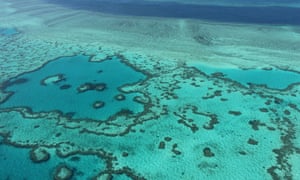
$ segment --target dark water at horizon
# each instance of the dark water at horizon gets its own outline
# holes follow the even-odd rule
[[[46,1],[59,4],[76,9],[81,9],[117,15],[139,16],[154,17],[179,18],[185,18],[206,20],[219,22],[265,24],[294,25],[300,25],[300,8],[284,6],[229,6],[207,5],[188,4],[184,4],[173,2],[167,2],[127,1],[102,1],[104,0],[97,1],[93,0],[81,1],[73,0],[69,1],[51,0],[46,0]]]

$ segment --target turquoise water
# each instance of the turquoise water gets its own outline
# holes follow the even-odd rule
[[[12,28],[1,28],[0,26],[0,36],[9,36],[14,35],[20,33],[16,30],[18,29]]]
[[[74,169],[72,179],[89,179],[96,175],[99,170],[105,170],[105,162],[101,159],[94,155],[76,155],[65,158],[59,158],[52,149],[49,151],[51,158],[47,162],[37,163],[33,163],[30,159],[30,149],[22,148],[17,148],[12,146],[4,145],[1,141],[0,148],[0,166],[3,168],[0,168],[0,179],[44,179],[53,176],[56,168],[60,165],[65,165],[71,169]],[[94,166],[88,166],[92,164]]]
[[[69,179],[101,178],[106,179],[190,179],[201,178],[217,179],[223,176],[229,176],[235,179],[250,177],[256,179],[267,179],[274,178],[277,171],[287,174],[294,172],[290,169],[280,170],[280,166],[290,166],[289,162],[276,160],[296,154],[297,150],[296,131],[299,112],[298,107],[298,92],[286,90],[281,94],[241,87],[237,82],[219,76],[212,78],[191,67],[173,64],[163,65],[164,71],[157,67],[157,62],[149,62],[147,73],[141,74],[144,64],[135,64],[139,58],[131,60],[134,66],[116,56],[99,62],[90,62],[88,56],[79,55],[71,57],[63,57],[53,60],[30,72],[23,73],[3,83],[1,87],[9,94],[2,103],[0,117],[1,126],[0,131],[6,143],[0,145],[1,161],[7,168],[2,169],[1,178],[10,177],[14,179],[31,178],[42,178],[51,179],[59,174],[57,169],[63,166],[68,168],[72,175]],[[51,158],[39,163],[33,162],[29,157],[30,151],[38,147],[44,148]],[[145,95],[151,99],[142,103],[134,101],[135,97]],[[103,101],[105,106],[97,108],[92,107],[95,101]],[[118,114],[123,108],[132,111],[129,115]],[[216,69],[205,69],[202,65],[199,69],[209,74]],[[89,89],[77,89],[86,83],[90,83]],[[68,116],[52,115],[53,111],[59,111]],[[220,71],[232,75],[238,71]],[[115,99],[117,94],[123,94],[125,98]],[[161,169],[161,165],[165,167],[166,171]],[[24,110],[30,108],[33,112]],[[285,137],[284,141],[277,140]],[[178,171],[172,172],[176,167]],[[100,88],[94,88],[100,84]]]
[[[71,1],[38,0],[33,3],[23,0],[4,0],[0,5],[4,10],[0,12],[0,27],[17,27],[0,29],[0,180],[8,179],[17,180],[21,179],[70,180],[90,179],[111,180],[188,180],[193,179],[224,180],[271,180],[300,179],[300,120],[300,76],[299,72],[280,69],[284,62],[291,61],[282,67],[298,70],[300,68],[290,66],[299,55],[297,48],[299,37],[299,7],[292,7],[289,3],[297,3],[293,0],[268,2],[264,0],[255,0],[255,3],[244,0],[235,0],[223,2],[202,0],[200,4],[177,0],[172,1],[104,0]],[[261,52],[267,52],[264,57],[272,59],[273,55],[268,56],[271,49],[275,56],[289,54],[289,57],[280,57],[280,65],[273,61],[274,69],[238,69],[207,66],[199,53],[199,59],[191,62],[185,52],[193,52],[199,47],[204,54],[221,50],[220,46],[232,47],[236,46],[235,41],[243,43],[252,50],[252,42]],[[184,47],[193,39],[202,40],[207,35],[212,43],[196,44],[192,47]],[[169,42],[179,42],[165,48],[151,47],[165,39]],[[143,47],[135,47],[141,37],[149,37]],[[257,44],[246,36],[254,37],[255,33],[263,39]],[[183,54],[172,50],[183,47]],[[248,60],[249,67],[258,64],[258,60],[253,63]],[[230,63],[238,64],[239,60],[235,57]],[[281,47],[285,47],[278,54],[274,52]],[[235,34],[244,38],[235,40]],[[258,67],[269,67],[269,64],[263,64]],[[224,55],[217,58],[230,59]],[[89,27],[82,26],[88,21]],[[149,32],[150,25],[154,32]]]
[[[58,110],[65,114],[71,114],[75,118],[84,118],[102,120],[107,118],[124,109],[137,113],[143,111],[143,105],[133,101],[134,97],[141,94],[135,93],[124,93],[118,89],[127,84],[135,83],[144,79],[146,77],[141,73],[136,71],[122,63],[118,57],[113,57],[112,59],[101,62],[89,62],[89,57],[85,56],[76,56],[74,57],[65,57],[49,62],[42,67],[34,71],[23,74],[10,80],[4,90],[12,93],[10,97],[1,105],[2,108],[23,107],[29,108],[34,112],[44,112]],[[77,89],[87,83],[104,85],[103,90],[89,90],[81,92]],[[47,78],[55,77],[60,75],[64,77],[60,80],[53,79],[54,82],[48,82]],[[93,107],[95,102],[104,102],[103,107],[97,108]],[[121,94],[126,98],[121,101],[114,97]]]
[[[197,68],[205,73],[209,75],[211,75],[215,73],[223,73],[224,77],[238,82],[246,86],[249,86],[249,84],[264,85],[270,88],[275,89],[283,89],[287,88],[290,84],[300,83],[300,73],[275,69],[270,70],[256,69],[250,69],[246,70],[230,68],[218,68],[210,66],[200,65],[196,65]]]

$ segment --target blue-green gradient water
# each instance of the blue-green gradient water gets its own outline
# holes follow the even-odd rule
[[[293,30],[286,41],[292,40],[294,47],[284,46],[283,51],[297,48],[300,20],[300,8],[298,0],[249,1],[243,0],[219,1],[139,0],[35,0],[31,1],[19,0],[0,0],[0,7],[4,7],[0,14],[0,133],[0,180],[39,179],[71,180],[88,179],[113,180],[164,180],[217,179],[281,180],[300,179],[300,139],[300,106],[299,102],[300,90],[300,73],[287,58],[278,65],[274,62],[249,69],[217,67],[207,65],[201,57],[196,61],[179,57],[180,61],[174,59],[167,61],[170,49],[159,49],[163,58],[157,58],[151,46],[161,42],[161,38],[174,37],[172,33],[161,31],[160,27],[182,33],[183,38],[189,33],[195,35],[210,34],[201,23],[232,28],[242,27],[240,34],[251,34],[246,28],[258,29],[260,37],[268,36],[268,32],[287,34]],[[142,34],[152,38],[147,50],[133,47]],[[145,29],[139,29],[143,22],[150,23],[158,36],[154,36]],[[202,51],[213,50],[215,44],[197,43],[197,47]],[[78,27],[77,25],[96,17],[100,20],[92,23],[91,27]],[[110,33],[104,29],[122,30],[119,37],[114,37],[117,33]],[[300,54],[292,50],[289,57],[297,58]],[[122,41],[127,32],[133,40]],[[107,36],[107,39],[99,38],[98,33]],[[226,40],[231,38],[235,41],[233,33],[232,37],[219,37]],[[185,46],[185,42],[173,45],[180,47]],[[205,36],[197,36],[201,40],[206,41]],[[60,25],[50,24],[60,20]],[[42,53],[44,60],[36,57]],[[235,65],[240,62],[235,58]],[[213,31],[224,31],[221,28]],[[285,37],[280,37],[281,43]],[[2,56],[8,53],[12,56]]]
[[[81,9],[119,15],[136,16],[164,17],[171,18],[182,18],[199,19],[220,22],[264,24],[275,24],[300,25],[300,8],[288,6],[291,3],[298,3],[298,1],[282,1],[273,2],[259,1],[252,2],[244,1],[228,1],[230,2],[216,1],[227,5],[223,6],[216,4],[218,3],[212,5],[204,1],[202,5],[200,0],[193,3],[173,1],[141,1],[135,0],[125,1],[89,0],[85,1],[73,0],[69,1],[49,0],[45,0],[49,2],[61,4],[70,7],[77,9]],[[278,3],[281,3],[279,7]],[[243,4],[247,4],[244,7]]]

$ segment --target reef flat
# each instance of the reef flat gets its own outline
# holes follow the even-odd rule
[[[76,154],[95,155],[106,162],[105,168],[101,169],[93,176],[98,178],[120,174],[136,179],[147,179],[164,178],[169,179],[184,178],[217,178],[228,175],[233,178],[245,178],[250,171],[253,178],[262,178],[290,177],[296,170],[297,165],[292,162],[299,157],[299,147],[297,118],[300,112],[297,102],[299,94],[299,85],[292,86],[287,90],[270,90],[258,87],[254,88],[246,87],[234,81],[213,75],[207,75],[199,70],[184,63],[159,62],[145,59],[140,56],[133,56],[124,54],[124,60],[131,66],[147,75],[147,79],[141,82],[122,87],[125,92],[136,92],[143,94],[144,98],[138,98],[144,105],[143,112],[136,114],[118,112],[112,117],[100,122],[96,120],[73,118],[55,111],[32,112],[28,108],[16,107],[0,109],[1,127],[0,131],[5,144],[31,149],[42,148],[47,152],[54,148],[59,158],[66,158]],[[176,172],[166,173],[159,170],[162,166],[170,171],[176,167]],[[76,169],[72,174],[77,177],[81,175],[74,175],[80,170]],[[128,107],[132,107],[133,103],[128,103]],[[65,102],[66,106],[71,105]]]
[[[208,22],[200,20],[118,16],[69,8],[41,1],[1,1],[0,45],[0,165],[0,179],[10,178],[15,179],[113,179],[299,179],[300,141],[299,117],[300,113],[299,101],[300,89],[299,82],[300,32],[297,26],[278,26]],[[265,80],[259,76],[254,76],[259,72],[269,79]],[[234,76],[249,72],[255,75]]]

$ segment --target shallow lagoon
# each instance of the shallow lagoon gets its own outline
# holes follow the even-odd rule
[[[105,169],[105,162],[99,158],[95,155],[76,155],[65,158],[58,157],[55,153],[54,149],[46,149],[50,154],[50,160],[43,162],[33,163],[30,157],[30,150],[26,148],[18,148],[2,144],[1,140],[0,149],[0,164],[2,168],[0,169],[1,179],[5,177],[12,179],[44,179],[52,176],[55,174],[56,168],[63,165],[69,168],[74,170],[73,179],[88,179],[96,175],[100,169]],[[89,168],[88,164],[95,164],[93,168]]]
[[[39,112],[60,111],[65,114],[73,116],[73,118],[83,118],[103,120],[123,110],[127,110],[136,113],[141,112],[143,108],[141,104],[134,102],[134,97],[141,95],[134,93],[125,93],[119,90],[123,86],[127,84],[136,83],[143,80],[146,77],[141,73],[135,71],[121,62],[119,58],[117,57],[99,62],[89,62],[89,57],[85,56],[77,56],[73,57],[65,57],[49,62],[42,67],[34,71],[26,73],[12,79],[7,82],[8,86],[4,90],[11,93],[10,97],[2,104],[2,108],[25,107],[29,108],[34,112]],[[118,94],[122,99],[117,99]],[[87,88],[82,90],[79,88]],[[97,101],[99,105],[97,107]],[[97,90],[97,85],[99,86]]]
[[[235,68],[218,68],[210,66],[204,65],[196,65],[197,68],[208,75],[212,75],[215,73],[222,73],[224,77],[238,82],[245,86],[249,86],[250,84],[261,85],[267,86],[268,88],[277,89],[284,89],[291,85],[296,83],[300,83],[300,73],[296,72],[287,71],[278,69],[246,69],[246,70]]]

